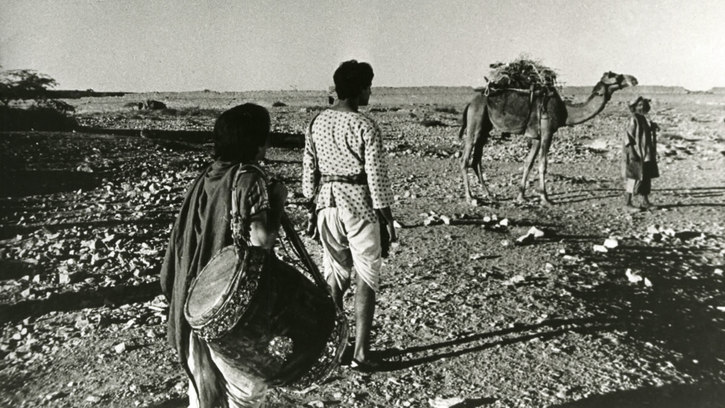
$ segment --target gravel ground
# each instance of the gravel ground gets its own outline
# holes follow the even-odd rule
[[[725,407],[725,261],[725,121],[725,97],[716,95],[653,95],[653,118],[662,128],[659,150],[662,177],[655,180],[652,198],[660,209],[632,214],[621,209],[620,137],[627,115],[622,94],[591,122],[558,131],[551,149],[548,183],[554,207],[541,207],[533,196],[524,205],[513,202],[527,145],[523,137],[494,135],[484,154],[484,169],[498,200],[473,206],[463,201],[457,136],[462,109],[469,94],[463,91],[434,93],[423,88],[407,90],[413,97],[406,103],[398,91],[376,92],[368,112],[384,130],[397,203],[393,211],[400,224],[400,242],[386,263],[374,327],[374,349],[388,363],[378,372],[363,374],[341,367],[326,383],[305,391],[273,390],[267,406],[346,407]],[[187,187],[208,160],[209,144],[119,134],[112,129],[209,131],[218,112],[248,98],[270,106],[276,133],[300,134],[321,104],[311,92],[162,96],[172,110],[156,112],[128,111],[121,106],[134,97],[76,100],[80,123],[100,129],[91,133],[11,132],[0,135],[0,406],[17,407],[182,407],[187,383],[165,338],[166,307],[158,286],[158,272],[170,228]],[[270,171],[288,184],[292,195],[287,209],[300,230],[303,226],[299,148],[272,148],[268,155]],[[304,238],[310,252],[319,258],[319,245]],[[352,314],[352,297],[346,297],[346,310]],[[288,106],[271,108],[280,99]],[[474,194],[482,189],[471,179]]]

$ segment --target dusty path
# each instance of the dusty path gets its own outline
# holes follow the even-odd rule
[[[370,112],[383,128],[398,200],[394,213],[402,225],[401,240],[387,266],[377,308],[374,348],[390,363],[380,372],[364,375],[342,368],[328,383],[302,394],[278,389],[269,397],[269,406],[418,407],[439,406],[476,407],[722,406],[725,396],[725,265],[724,98],[701,102],[681,96],[655,98],[655,120],[665,126],[661,139],[662,177],[654,182],[653,200],[661,206],[657,211],[629,214],[621,209],[617,138],[626,114],[616,102],[587,125],[560,131],[552,149],[549,181],[553,208],[540,208],[534,198],[524,206],[513,203],[526,141],[494,139],[485,156],[486,173],[500,201],[472,207],[463,201],[456,155],[458,113],[463,106],[384,103]],[[165,143],[147,138],[64,133],[14,133],[0,135],[2,171],[0,210],[0,406],[81,407],[182,406],[186,384],[165,341],[165,306],[154,287],[168,232],[184,190],[205,162],[207,145]],[[271,149],[269,167],[294,191],[288,211],[302,225],[299,177],[300,149]],[[280,132],[300,131],[311,114],[294,107],[271,110]],[[520,247],[514,242],[534,226],[545,234]],[[96,121],[130,128],[134,123],[95,114]],[[605,253],[593,250],[610,237],[619,245]],[[434,119],[447,126],[422,126],[421,121]],[[192,118],[206,126],[213,118],[204,116]],[[308,241],[310,251],[317,255],[320,248]]]

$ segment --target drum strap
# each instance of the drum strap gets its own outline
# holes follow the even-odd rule
[[[247,200],[250,188],[247,188],[243,195],[239,191],[240,178],[244,174],[250,172],[256,172],[261,175],[265,185],[267,184],[267,176],[263,169],[255,165],[248,164],[246,165],[240,165],[235,174],[232,186],[231,197],[230,226],[236,250],[241,259],[242,254],[250,245],[248,238],[249,225],[248,212],[249,212]],[[266,195],[266,188],[259,193]]]

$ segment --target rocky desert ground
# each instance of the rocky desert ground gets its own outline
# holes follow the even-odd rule
[[[464,201],[459,166],[461,112],[474,92],[469,88],[374,88],[371,106],[364,109],[382,128],[394,190],[400,241],[385,266],[374,326],[374,349],[386,363],[381,371],[365,374],[340,367],[326,383],[301,391],[274,389],[267,401],[273,407],[725,407],[725,95],[642,87],[616,94],[604,111],[588,123],[558,131],[553,142],[547,179],[553,207],[540,206],[531,183],[527,203],[514,202],[527,145],[525,137],[494,135],[484,153],[484,169],[497,201],[479,199],[476,206]],[[188,184],[209,161],[208,134],[218,113],[241,102],[257,102],[269,108],[277,138],[298,141],[309,119],[328,104],[324,91],[278,91],[235,93],[210,92],[129,94],[119,97],[69,99],[83,128],[70,132],[3,132],[0,136],[0,407],[185,407],[186,381],[165,338],[166,305],[158,284],[158,272],[171,226]],[[652,199],[660,208],[633,214],[622,209],[620,169],[621,136],[628,114],[625,102],[638,92],[653,99],[652,119],[660,124],[659,151],[661,177],[655,180]],[[281,142],[269,151],[266,166],[292,191],[287,210],[301,231],[305,224],[300,182],[302,149]],[[164,101],[168,110],[133,111],[124,105],[147,99]],[[304,237],[309,252],[319,257],[319,244]],[[352,317],[352,297],[347,297],[346,311]],[[472,178],[473,191],[481,197],[482,189]]]

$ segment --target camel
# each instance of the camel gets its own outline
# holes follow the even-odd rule
[[[615,91],[631,86],[637,86],[637,80],[634,76],[606,72],[594,87],[591,94],[585,102],[576,104],[563,101],[555,88],[546,88],[525,90],[515,89],[497,89],[491,86],[478,93],[464,109],[459,139],[465,135],[461,164],[466,200],[472,203],[467,169],[472,168],[482,186],[488,199],[492,198],[481,169],[482,150],[488,138],[490,132],[494,127],[504,133],[524,134],[531,139],[530,149],[527,155],[517,201],[524,202],[528,176],[534,161],[539,154],[539,176],[540,180],[539,193],[542,205],[552,204],[547,195],[545,180],[547,165],[547,157],[554,133],[561,127],[575,125],[588,121],[602,111]]]

